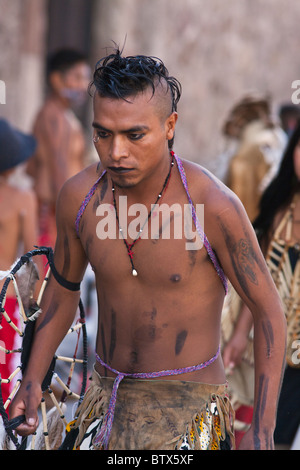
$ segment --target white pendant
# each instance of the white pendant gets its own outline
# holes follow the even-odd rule
[[[135,276],[139,275],[138,274],[136,270],[134,268],[132,271],[132,275]]]

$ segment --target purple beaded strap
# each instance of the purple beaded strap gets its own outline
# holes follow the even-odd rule
[[[76,217],[75,226],[77,235],[79,236],[79,227],[80,221],[85,210],[87,206],[95,192],[99,183],[106,172],[106,170],[104,170],[100,176],[94,184],[86,196],[84,200],[81,205]]]
[[[227,279],[220,265],[219,264],[215,254],[203,230],[200,225],[189,191],[186,176],[181,159],[173,152],[172,153],[177,163],[178,168],[182,183],[186,192],[188,198],[189,204],[191,211],[193,220],[197,231],[217,272],[223,284],[226,294],[228,289]],[[87,206],[95,192],[98,185],[105,174],[107,170],[104,170],[98,179],[88,193],[82,203],[77,215],[75,223],[76,231],[79,237],[79,227],[80,221],[85,210]]]
[[[189,191],[185,171],[181,160],[173,151],[173,154],[176,160],[180,176],[188,198],[189,204],[191,211],[193,220],[197,231],[215,268],[223,284],[226,295],[228,290],[228,286],[227,279],[222,268],[221,267],[211,246],[199,222]]]
[[[178,369],[164,370],[156,372],[144,373],[126,373],[120,372],[103,362],[99,355],[96,352],[96,360],[104,367],[117,375],[117,376],[114,382],[108,409],[106,413],[101,427],[94,440],[95,445],[107,449],[113,423],[118,389],[120,382],[126,377],[138,379],[149,379],[182,374],[192,372],[206,368],[216,360],[220,352],[220,345],[215,355],[210,359],[203,363],[193,366]]]

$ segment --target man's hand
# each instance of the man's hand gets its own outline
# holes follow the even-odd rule
[[[20,436],[27,436],[34,433],[36,431],[38,424],[38,418],[37,409],[41,402],[42,397],[42,393],[40,384],[36,384],[31,381],[23,380],[21,384],[20,388],[17,393],[10,406],[10,419],[20,416],[25,416],[25,421],[15,429]]]
[[[244,334],[240,334],[236,331],[225,347],[223,353],[223,360],[225,369],[230,373],[232,373],[233,369],[241,364],[243,355],[247,347],[247,338]]]
[[[254,430],[251,426],[250,428],[244,435],[240,443],[238,450],[274,450],[274,442],[273,437],[270,433],[269,428],[263,429],[260,434]]]

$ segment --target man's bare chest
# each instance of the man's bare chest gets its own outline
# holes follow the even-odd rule
[[[88,259],[98,276],[107,279],[111,276],[115,279],[118,275],[122,279],[128,275],[144,277],[144,279],[181,284],[196,274],[200,267],[206,266],[207,261],[207,254],[201,238],[194,225],[188,208],[181,204],[162,204],[154,208],[149,218],[149,209],[142,206],[126,207],[126,201],[119,200],[119,218],[112,203],[98,204],[99,200],[96,196],[87,209],[84,215],[80,237]]]

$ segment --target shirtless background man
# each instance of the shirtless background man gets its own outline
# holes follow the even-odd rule
[[[87,96],[87,87],[90,80],[90,69],[83,54],[69,49],[63,49],[54,53],[49,57],[47,71],[47,79],[49,92],[45,102],[36,118],[33,131],[38,143],[38,147],[34,157],[30,159],[27,170],[34,181],[34,188],[38,198],[41,239],[40,243],[54,247],[56,234],[55,221],[55,207],[58,194],[63,184],[70,178],[82,170],[85,166],[86,148],[85,139],[81,123],[75,114],[73,108],[78,107],[84,103]]]
[[[154,371],[173,370],[209,362],[205,368],[152,381],[151,390],[160,384],[168,384],[168,394],[180,383],[187,394],[194,385],[205,388],[205,384],[225,384],[225,375],[221,356],[216,356],[220,341],[220,319],[227,283],[222,277],[223,271],[252,312],[255,328],[255,353],[256,365],[255,406],[253,423],[240,446],[245,449],[272,449],[277,402],[285,350],[285,322],[280,301],[244,209],[235,195],[201,166],[173,157],[175,166],[171,167],[170,148],[173,142],[177,117],[176,106],[181,89],[158,59],[140,56],[125,58],[117,51],[99,62],[94,77],[94,141],[100,160],[69,180],[60,193],[57,208],[58,234],[54,259],[56,269],[62,277],[73,283],[80,283],[89,261],[95,272],[99,308],[96,371],[108,381],[117,376],[108,367],[127,373],[150,373]],[[32,433],[37,425],[37,407],[41,398],[40,385],[55,351],[72,321],[79,298],[79,291],[72,292],[61,285],[55,277],[51,277],[43,299],[43,312],[38,321],[30,360],[20,389],[12,405],[11,417],[26,414],[26,421],[17,430],[22,435]],[[135,203],[143,204],[149,211],[162,191],[162,202],[170,207],[176,202],[182,210],[188,199],[183,170],[186,176],[190,196],[194,204],[204,204],[205,233],[209,242],[200,250],[186,250],[186,238],[164,237],[166,224],[160,224],[159,238],[143,237],[128,250],[120,233],[122,215],[119,211],[122,196],[127,196],[128,226],[134,217],[130,211]],[[111,210],[117,235],[100,240],[96,226],[105,218],[98,213],[104,203]],[[130,394],[122,401],[116,402],[115,421],[121,413],[121,424],[126,431],[133,416],[122,422],[122,406],[129,402]],[[124,378],[119,385],[118,395],[128,386],[132,392],[144,381]],[[129,448],[146,429],[144,422],[141,428],[133,424],[134,439],[124,438]],[[178,413],[188,407],[188,399],[179,404]],[[176,215],[168,221],[173,235]],[[155,208],[147,222],[149,227],[155,218]],[[137,274],[132,274],[131,255]],[[159,413],[165,414],[167,409],[158,407]],[[146,419],[147,426],[151,426],[151,416]],[[166,400],[179,400],[171,395]],[[143,402],[144,409],[151,404]],[[155,423],[153,432],[159,432]],[[162,190],[170,171],[166,187]],[[112,432],[117,432],[113,422]]]
[[[17,166],[23,163],[32,155],[36,148],[36,142],[33,136],[26,135],[14,128],[7,121],[0,119],[0,271],[7,271],[15,261],[17,257],[26,252],[32,250],[38,241],[37,206],[36,196],[32,190],[19,188],[10,182],[13,178],[13,173]],[[0,340],[3,341],[7,349],[13,349],[13,345],[15,336],[14,331],[4,320],[1,326],[3,327],[0,331]],[[6,307],[7,312],[14,321],[18,324],[18,315],[16,307],[16,300],[11,284],[7,292]],[[12,371],[11,356],[7,355],[4,362],[0,361],[0,372],[3,378],[7,378]],[[10,387],[3,383],[2,388],[4,401],[8,397]],[[0,280],[0,287],[1,289],[5,280]]]

